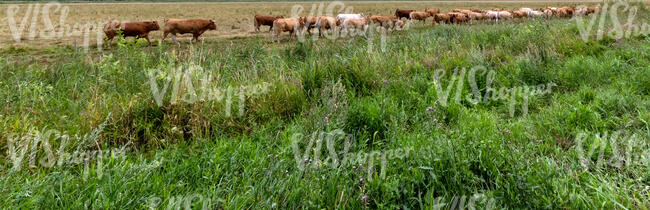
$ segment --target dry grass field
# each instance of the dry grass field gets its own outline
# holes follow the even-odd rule
[[[75,24],[82,25],[90,23],[98,27],[90,33],[91,44],[96,42],[97,31],[102,37],[101,28],[106,22],[112,20],[131,21],[156,20],[162,25],[163,20],[167,18],[197,18],[212,19],[216,21],[218,27],[217,31],[209,31],[201,37],[208,39],[255,35],[253,27],[253,16],[257,14],[278,15],[290,16],[292,7],[296,5],[301,5],[305,8],[301,15],[308,15],[312,8],[317,9],[320,2],[250,2],[246,3],[79,3],[63,4],[61,8],[67,8],[67,15],[53,7],[49,10],[50,19],[57,33],[61,32],[61,25],[66,25],[74,28]],[[577,1],[573,2],[559,1],[521,1],[517,2],[507,1],[482,1],[394,2],[369,2],[345,2],[345,7],[356,13],[362,13],[372,15],[393,15],[395,8],[423,10],[427,8],[438,8],[442,11],[449,11],[455,8],[470,8],[487,9],[496,7],[510,9],[525,7],[537,8],[547,6],[593,5],[600,1]],[[82,34],[78,32],[57,34],[52,38],[44,38],[39,35],[41,31],[49,32],[42,12],[36,18],[34,30],[36,35],[33,39],[28,38],[33,16],[29,16],[20,42],[15,42],[9,24],[0,24],[0,46],[32,47],[39,47],[57,45],[69,45],[75,40],[82,40]],[[19,9],[13,16],[17,28],[22,21],[28,8],[28,4],[0,4],[0,16],[3,23],[10,23],[8,15],[8,7],[17,5]],[[152,34],[153,41],[162,38],[162,31],[157,31]],[[268,34],[268,27],[262,27],[263,34]],[[186,35],[181,39],[189,39],[192,35]],[[45,4],[41,2],[40,6],[41,12]],[[329,3],[324,3],[323,8],[327,8]]]

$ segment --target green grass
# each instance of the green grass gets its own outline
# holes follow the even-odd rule
[[[60,47],[38,52],[17,48],[3,49],[0,58],[0,125],[2,151],[7,151],[8,134],[53,129],[72,135],[88,133],[106,120],[106,125],[95,142],[72,142],[70,147],[111,149],[132,142],[126,157],[105,160],[103,176],[99,178],[93,161],[87,181],[83,177],[83,164],[27,169],[27,163],[18,171],[13,171],[7,152],[0,153],[0,203],[7,208],[79,208],[144,209],[152,197],[162,198],[159,207],[166,207],[171,198],[199,194],[210,201],[210,208],[351,208],[433,208],[437,196],[451,204],[452,196],[483,194],[499,208],[569,208],[573,209],[616,208],[647,209],[650,205],[650,164],[639,160],[621,168],[607,166],[583,168],[574,141],[579,131],[591,134],[624,130],[637,135],[642,146],[650,144],[650,82],[650,37],[644,36],[621,40],[580,40],[574,21],[554,20],[507,24],[421,26],[393,33],[388,40],[385,52],[380,51],[377,39],[372,52],[367,49],[367,39],[320,40],[313,42],[272,44],[267,37],[258,37],[211,40],[189,47],[186,42],[179,48],[169,42],[150,47],[123,43],[105,52],[73,53],[70,47]],[[212,82],[219,87],[272,83],[269,92],[246,99],[244,115],[224,116],[224,102],[212,101],[156,105],[150,89],[148,72],[152,69],[167,70],[192,64],[198,65],[217,76]],[[349,167],[322,167],[300,171],[294,160],[291,137],[295,133],[329,132],[339,128],[353,136],[350,153],[411,148],[415,151],[402,159],[387,160],[385,180],[375,169],[372,181],[367,180],[367,173]],[[453,68],[479,66],[495,71],[494,87],[511,87],[555,83],[552,93],[530,98],[527,115],[522,114],[519,103],[514,116],[510,118],[507,101],[491,101],[474,105],[463,101],[455,104],[456,86],[451,89],[448,106],[434,105],[440,97],[433,84],[435,69],[444,69],[448,75],[440,79],[446,90]],[[342,151],[344,139],[336,139],[336,151]],[[462,95],[472,94],[469,84],[465,84]],[[36,155],[38,161],[46,155],[41,148]],[[486,82],[485,76],[478,76],[479,87]],[[59,148],[60,142],[51,140],[52,148]],[[328,149],[323,145],[321,155],[326,157]],[[636,150],[639,155],[648,155],[647,150]],[[204,204],[193,202],[197,208]]]

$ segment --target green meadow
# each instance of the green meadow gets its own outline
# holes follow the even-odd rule
[[[650,37],[646,34],[615,39],[606,34],[598,40],[595,29],[586,41],[581,35],[581,26],[574,18],[493,23],[481,22],[470,25],[413,25],[407,30],[388,32],[383,45],[380,36],[296,41],[284,34],[281,44],[272,43],[268,34],[241,38],[209,39],[191,44],[186,40],[179,46],[168,40],[147,47],[145,40],[121,39],[102,51],[91,48],[88,52],[69,46],[40,48],[6,47],[0,52],[0,207],[12,209],[175,209],[182,208],[203,209],[438,209],[468,208],[599,209],[650,209]],[[636,21],[649,22],[647,11],[640,10]]]

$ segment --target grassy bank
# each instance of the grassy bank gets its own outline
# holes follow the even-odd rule
[[[124,42],[104,52],[74,53],[71,47],[39,49],[6,48],[0,57],[0,94],[2,101],[0,123],[2,158],[0,166],[0,201],[5,207],[26,208],[142,208],[175,206],[179,196],[201,195],[187,204],[217,208],[433,208],[442,201],[450,206],[455,196],[483,196],[474,203],[479,207],[516,208],[649,208],[650,176],[647,145],[650,141],[650,38],[643,36],[623,39],[581,40],[575,21],[554,20],[496,25],[483,23],[471,26],[445,25],[431,28],[420,26],[390,34],[383,52],[379,39],[354,38],[271,44],[266,36],[203,41],[200,45],[178,47],[168,42],[149,47]],[[101,167],[95,159],[88,164],[64,162],[61,166],[44,167],[48,154],[43,143],[36,150],[34,167],[30,167],[28,151],[18,171],[9,157],[8,134],[46,133],[48,129],[74,136],[62,149],[107,150],[127,146],[128,152],[104,158]],[[549,93],[530,96],[525,114],[523,98],[516,98],[511,116],[509,100],[489,100],[475,104],[464,98],[474,95],[467,76],[459,92],[452,75],[479,66],[494,73],[492,87],[516,87],[556,84]],[[152,92],[152,78],[160,88],[177,74],[175,68],[185,72],[194,64],[204,69],[188,75],[195,93],[220,89],[226,97],[203,100],[175,100],[171,93],[165,94],[159,107]],[[321,157],[296,155],[291,141],[296,133],[306,136],[296,146],[303,153],[313,132],[330,132],[338,130],[350,135],[350,145],[345,154],[345,138],[333,138],[333,148],[320,147]],[[335,150],[341,158],[348,154],[401,150],[402,157],[388,159],[382,168],[380,161],[318,166],[315,162],[330,157],[330,150]],[[577,145],[580,132],[590,136],[622,130],[633,136],[634,146],[598,143],[598,138],[586,138]],[[228,88],[249,87],[269,83],[267,91],[241,96],[234,94],[231,105],[227,102]],[[622,164],[597,164],[616,156],[622,150],[633,157]],[[482,96],[487,90],[488,74],[477,74],[475,80]],[[192,91],[182,79],[176,92],[181,97]],[[54,150],[61,147],[63,137],[53,135],[49,143]],[[449,100],[443,101],[438,85],[444,90],[450,87]],[[207,81],[211,88],[200,88],[201,81]],[[436,78],[437,68],[447,73]],[[463,98],[455,103],[456,94]]]

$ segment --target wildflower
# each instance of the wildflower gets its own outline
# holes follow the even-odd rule
[[[427,106],[426,111],[432,111],[436,109],[433,107],[428,107]]]
[[[509,134],[510,134],[510,131],[506,129],[506,133]]]
[[[323,121],[324,121],[324,124],[327,124],[328,122],[328,117],[325,117]]]
[[[7,191],[7,189],[3,189],[2,192],[2,193],[6,193]]]
[[[275,158],[278,158],[278,155],[276,153]]]
[[[352,166],[353,169],[356,169],[356,166]]]
[[[435,105],[438,105],[440,103],[439,99],[435,101]]]
[[[360,182],[363,182],[365,180],[362,178],[360,178]]]
[[[366,202],[368,198],[367,195],[363,195],[362,197],[361,195],[361,200],[365,202]]]
[[[285,173],[288,174],[288,170],[285,170]]]

